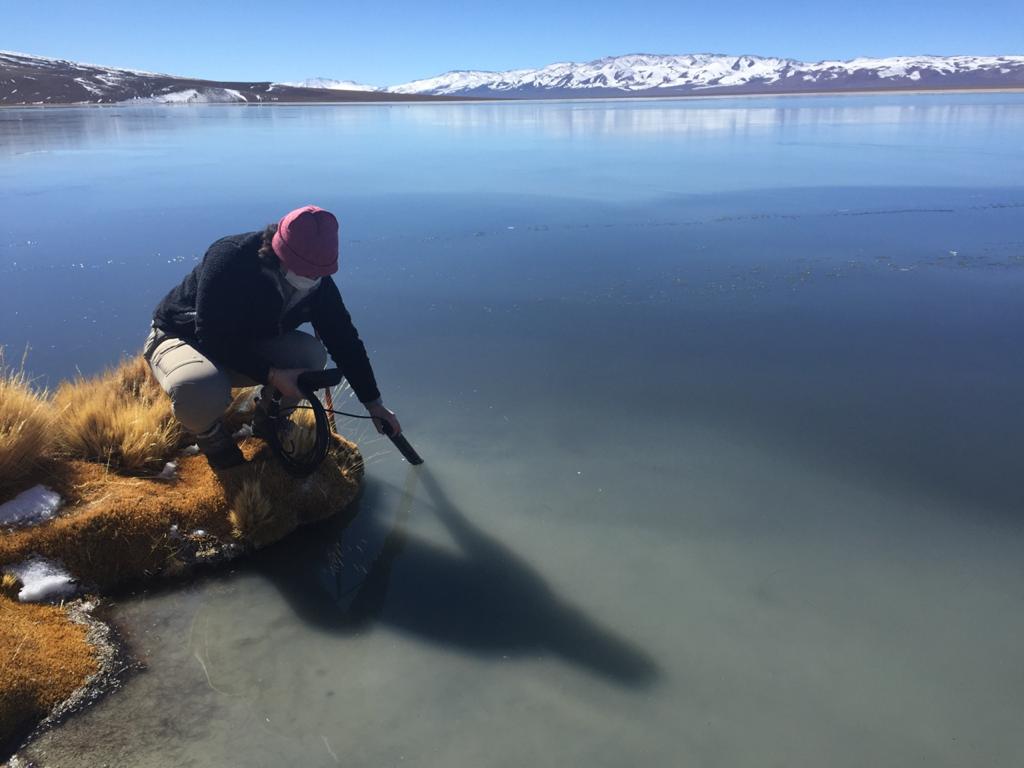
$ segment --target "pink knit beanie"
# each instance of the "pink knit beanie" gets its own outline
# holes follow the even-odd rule
[[[338,269],[339,227],[336,217],[327,211],[312,204],[294,210],[284,216],[280,221],[272,242],[273,249],[280,260],[291,272],[311,279],[334,274]]]

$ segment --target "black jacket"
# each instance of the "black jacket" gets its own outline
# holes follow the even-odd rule
[[[186,340],[215,363],[239,372],[261,383],[266,383],[271,364],[253,349],[253,341],[279,335],[310,321],[335,363],[341,370],[361,402],[368,403],[380,396],[366,351],[333,280],[326,276],[317,288],[281,317],[284,300],[274,268],[263,264],[258,256],[263,233],[252,232],[222,238],[211,245],[200,264],[160,302],[154,313],[154,324],[168,335]]]

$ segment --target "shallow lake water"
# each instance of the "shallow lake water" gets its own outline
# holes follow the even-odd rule
[[[981,94],[438,105],[0,110],[0,343],[45,382],[99,370],[141,347],[153,306],[219,235],[259,228],[293,207],[312,201],[337,212],[343,227],[339,285],[370,352],[383,393],[427,463],[415,471],[359,422],[341,425],[368,457],[366,488],[355,508],[208,579],[119,601],[113,616],[145,669],[115,694],[38,740],[27,752],[51,765],[215,766],[830,765],[1017,766],[1024,751],[1024,532],[1020,437],[1024,430],[1024,142],[1024,95]]]

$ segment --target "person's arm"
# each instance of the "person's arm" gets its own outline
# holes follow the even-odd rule
[[[351,386],[357,397],[374,419],[375,428],[383,434],[382,422],[389,423],[393,437],[401,434],[401,426],[394,412],[384,406],[367,353],[342,299],[335,283],[330,277],[326,277],[318,290],[313,309],[312,324],[324,342],[328,352]]]
[[[330,277],[325,277],[314,299],[312,321],[313,326],[320,336],[334,362],[348,381],[360,402],[369,407],[380,401],[381,396],[365,347],[354,326],[336,285]]]
[[[196,302],[196,334],[201,350],[216,362],[241,373],[259,383],[267,384],[270,371],[269,361],[251,349],[245,341],[247,335],[244,330],[252,310],[250,286],[257,273],[241,260],[246,258],[233,243],[218,242],[208,251],[198,284]]]

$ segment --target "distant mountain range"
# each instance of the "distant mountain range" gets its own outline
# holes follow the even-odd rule
[[[335,88],[301,87],[269,82],[229,82],[187,78],[166,74],[80,63],[19,53],[0,51],[0,105],[98,104],[126,102],[179,104],[196,103],[265,103],[282,102],[423,101],[439,98],[420,94],[395,94],[365,89],[339,90]]]
[[[927,90],[1005,88],[1024,88],[1024,56],[909,56],[810,63],[780,58],[710,54],[660,55],[639,54],[611,57],[584,63],[556,63],[542,68],[504,71],[452,71],[430,78],[383,88],[348,81],[318,78],[286,83],[210,81],[142,71],[98,66],[10,52],[0,52],[0,104],[135,103],[247,103],[336,101],[427,100],[442,98],[547,98],[766,94],[887,90]]]
[[[753,56],[735,56],[715,54],[635,55],[604,58],[586,63],[557,63],[538,69],[513,70],[504,72],[457,71],[389,88],[390,93],[532,98],[584,96],[662,96],[730,93],[735,94],[905,89],[1024,88],[1024,56],[915,56],[808,63],[787,59]]]

